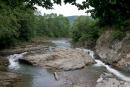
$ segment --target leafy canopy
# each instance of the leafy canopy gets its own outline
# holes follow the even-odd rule
[[[72,35],[72,39],[74,43],[78,43],[83,45],[84,47],[86,43],[87,48],[88,47],[92,47],[95,43],[99,36],[99,29],[96,24],[96,21],[91,18],[92,17],[86,16],[81,16],[77,17],[77,18],[73,24],[71,29]]]
[[[83,4],[76,3],[77,0],[64,0],[64,3],[71,3],[72,5],[76,5],[80,10],[92,7],[93,8],[87,11],[89,14],[90,12],[93,18],[98,18],[100,23],[100,25],[104,26],[107,25],[111,26],[115,25],[119,25],[128,26],[130,23],[130,1],[128,0],[85,0],[81,3]],[[53,3],[61,4],[61,1],[63,0],[52,0],[55,2]]]
[[[77,0],[63,0],[64,3],[69,3],[73,5],[75,5],[81,9],[81,10],[84,9],[92,7],[94,8],[87,11],[87,12],[91,13],[92,17],[94,18],[98,18],[100,22],[101,25],[108,25],[113,26],[111,25],[115,25],[119,24],[118,25],[122,24],[126,26],[129,25],[130,21],[129,23],[130,15],[130,1],[128,0],[85,0],[81,3],[83,4],[76,3]],[[11,6],[11,8],[14,8],[18,6],[23,5],[26,7],[32,8],[35,9],[35,7],[33,6],[37,5],[50,9],[54,8],[53,7],[53,4],[61,4],[62,2],[62,0],[0,0],[0,4],[2,2],[6,4],[7,5]]]
[[[76,5],[81,9],[89,8],[90,6],[94,8],[89,10],[86,12],[90,12],[93,18],[98,18],[100,22],[100,23],[102,26],[107,25],[111,26],[116,25],[120,25],[122,24],[126,26],[130,25],[128,23],[127,25],[129,18],[130,20],[130,1],[128,0],[87,0],[83,2],[82,5],[78,4]]]

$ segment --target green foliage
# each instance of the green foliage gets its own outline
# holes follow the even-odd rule
[[[16,33],[18,29],[19,25],[17,23],[16,17],[11,14],[9,14],[10,10],[8,7],[6,9],[3,3],[2,5],[3,9],[0,9],[0,11],[3,13],[0,13],[0,48],[3,48],[7,46],[14,45],[14,43],[16,39],[14,39],[18,37],[18,34]]]
[[[57,16],[56,14],[52,14],[43,16],[40,16],[34,15],[34,11],[36,11],[31,9],[33,8],[27,8],[22,2],[21,5],[19,1],[16,3],[14,5],[12,0],[8,1],[0,1],[0,20],[0,49],[8,47],[13,46],[18,42],[29,41],[34,37],[40,36],[43,37],[43,36],[50,37],[63,37],[68,36],[69,22],[67,18],[62,16],[62,15]],[[8,4],[10,5],[7,5]]]
[[[71,29],[72,33],[72,36],[73,42],[80,42],[81,44],[81,42],[85,44],[86,42],[90,44],[94,44],[99,36],[99,30],[96,26],[96,21],[91,18],[92,17],[85,16],[81,16],[77,18],[72,27],[72,31]]]
[[[11,47],[9,46],[15,45],[18,41],[22,40],[25,41],[29,40],[32,35],[33,28],[32,30],[31,28],[31,24],[33,24],[33,22],[31,18],[34,18],[32,17],[33,15],[33,11],[31,9],[27,9],[23,6],[15,7],[17,8],[12,9],[11,6],[8,6],[4,3],[0,3],[0,8],[1,6],[0,11],[1,11],[0,16],[0,48]]]
[[[50,14],[46,15],[46,14],[43,16],[37,16],[36,19],[37,26],[36,31],[37,36],[41,36],[56,37],[67,37],[68,35],[69,26],[69,22],[67,18],[62,16],[63,15]]]
[[[98,18],[99,20],[100,25],[103,26],[107,25],[111,26],[115,25],[119,25],[119,26],[124,24],[124,21],[128,20],[129,18],[130,20],[130,2],[127,0],[87,0],[82,2],[82,4],[80,4],[76,2],[78,0],[63,0],[64,3],[69,3],[73,5],[76,5],[80,9],[84,9],[92,7],[93,8],[89,10],[86,12],[90,12],[93,18]],[[53,4],[55,3],[57,4],[61,4],[62,2],[62,0],[1,0],[0,3],[3,3],[10,6],[11,9],[13,9],[17,7],[20,7],[21,5],[27,8],[36,9],[35,6],[36,5],[42,6],[42,7],[46,8],[51,9],[53,8]],[[128,23],[127,26],[129,25]]]
[[[0,0],[0,48],[13,45],[18,41],[27,41],[31,40],[32,37],[37,36],[59,37],[64,37],[68,36],[69,30],[69,22],[67,18],[62,16],[63,15],[49,14],[51,15],[38,16],[34,15],[35,7],[36,4],[45,8],[51,9],[54,7],[52,7],[54,3],[59,4],[61,4],[62,0]],[[69,3],[73,5],[76,5],[80,9],[84,9],[92,7],[94,8],[86,12],[90,12],[93,18],[98,18],[99,20],[99,24],[102,26],[106,26],[106,25],[110,26],[114,26],[116,25],[125,27],[129,26],[130,22],[130,2],[127,0],[88,0],[84,1],[80,4],[76,3],[76,0],[63,0],[65,4],[66,3]],[[92,43],[96,41],[99,36],[99,34],[100,30],[96,27],[96,22],[91,18],[82,16],[77,18],[72,27],[72,37],[74,42],[83,42],[87,41]],[[119,31],[115,31],[117,32],[113,33],[113,38],[116,39],[121,39],[124,35],[125,34]]]
[[[112,41],[119,40],[119,41],[123,39],[126,35],[126,33],[120,30],[114,30],[112,33]]]
[[[93,18],[99,18],[99,22],[101,26],[106,26],[106,25],[110,26],[117,25],[115,26],[120,26],[124,24],[124,21],[128,20],[129,18],[130,20],[130,2],[127,0],[87,0],[85,1],[81,4],[76,4],[79,8],[80,9],[84,9],[92,7],[94,7],[86,12],[90,13],[88,12],[90,12]],[[129,25],[128,23],[127,26]]]
[[[14,23],[16,22],[16,20],[6,16],[6,17],[0,15],[0,21],[1,19],[0,24],[0,48],[4,48],[11,45],[14,45],[14,41],[15,43],[17,36],[18,38],[17,29],[18,25]]]
[[[34,28],[35,24],[35,18],[34,20],[35,15],[33,15],[33,11],[28,9],[26,12],[21,11],[21,13],[19,12],[21,14],[16,14],[18,15],[17,19],[18,17],[18,22],[20,26],[19,30],[18,34],[19,32],[19,39],[24,41],[28,41],[33,37],[34,37],[35,26]]]

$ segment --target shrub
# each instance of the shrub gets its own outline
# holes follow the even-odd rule
[[[119,41],[123,39],[124,36],[125,38],[126,34],[126,33],[120,30],[114,30],[112,33],[112,41],[116,40],[120,40]]]
[[[96,21],[91,18],[92,17],[85,16],[81,16],[77,18],[72,27],[72,39],[74,43],[89,44],[90,45],[91,44],[95,44],[97,39],[98,39],[100,30],[99,29],[96,24]]]

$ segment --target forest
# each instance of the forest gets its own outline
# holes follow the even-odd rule
[[[123,0],[108,0],[110,1],[104,0],[90,0],[92,1],[87,0],[82,2],[82,4],[76,3],[76,0],[64,0],[64,3],[69,3],[78,7],[80,10],[88,8],[93,7],[94,9],[87,10],[88,13],[91,13],[91,17],[86,16],[76,17],[76,20],[72,23],[71,24],[68,18],[63,16],[64,15],[50,14],[41,15],[37,12],[37,8],[34,6],[37,5],[41,6],[44,8],[48,9],[52,9],[54,3],[59,4],[61,4],[61,0],[52,0],[54,1],[48,0],[20,0],[10,0],[4,1],[6,0],[0,0],[0,49],[1,49],[16,45],[18,43],[25,41],[31,41],[33,38],[38,37],[47,37],[51,38],[62,37],[72,37],[74,43],[75,42],[83,42],[82,44],[84,45],[86,41],[91,45],[96,43],[95,42],[103,30],[108,26],[112,27],[116,27],[117,30],[114,35],[114,38],[120,38],[125,35],[123,32],[128,30],[127,27],[129,27],[129,22],[130,24],[129,18],[130,14],[129,1]]]
[[[54,37],[52,38],[61,37],[67,37],[69,26],[69,22],[67,18],[62,15],[53,14],[44,14],[44,16],[40,15],[41,14],[36,11],[38,10],[34,10],[31,8],[30,7],[26,8],[26,5],[22,5],[23,2],[14,3],[17,5],[14,5],[12,0],[12,2],[10,1],[4,2],[6,1],[1,1],[0,4],[0,49],[5,48],[13,46],[21,42],[27,42],[32,40],[33,38],[38,37]]]

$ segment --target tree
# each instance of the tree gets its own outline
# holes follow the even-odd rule
[[[94,8],[89,10],[86,12],[90,12],[93,18],[98,18],[101,25],[103,26],[107,25],[111,26],[115,25],[119,25],[124,24],[122,25],[128,26],[130,22],[129,23],[130,17],[130,1],[126,0],[87,0],[83,2],[81,6],[81,4],[75,4],[80,8],[78,9],[83,9],[91,7],[92,7]]]
[[[98,18],[99,20],[100,25],[103,26],[107,25],[110,26],[117,25],[121,26],[119,25],[128,26],[130,23],[130,1],[126,0],[85,0],[81,3],[83,4],[76,3],[77,0],[64,0],[64,3],[69,3],[73,5],[76,5],[80,10],[88,8],[88,9],[92,7],[93,8],[87,11],[89,14],[90,12],[93,18]],[[53,3],[61,4],[61,0],[52,0],[55,2]]]
[[[25,41],[30,40],[30,39],[32,36],[33,30],[32,25],[33,27],[33,16],[34,16],[33,12],[34,12],[33,10],[28,8],[28,9],[21,5],[20,6],[16,6],[16,7],[12,9],[12,6],[8,5],[6,4],[8,3],[4,3],[7,1],[0,1],[1,2],[0,5],[0,21],[1,19],[0,24],[0,48],[3,48],[11,46],[17,44],[15,43],[21,40]]]
[[[99,35],[99,29],[96,24],[96,21],[91,18],[92,17],[86,16],[79,16],[74,23],[72,27],[72,31],[71,29],[72,33],[72,39],[74,43],[78,43],[78,45],[81,45],[82,43],[82,46],[85,46],[89,48],[90,47],[94,47],[95,44],[97,39],[98,39]]]
[[[50,15],[43,17],[44,21],[40,20],[39,18],[35,18],[39,20],[35,20],[34,13],[36,10],[35,4],[36,5],[38,5],[48,9],[52,9],[53,8],[53,4],[60,4],[61,6],[62,0],[0,0],[0,20],[3,20],[1,21],[0,22],[0,41],[1,47],[5,47],[3,45],[9,46],[20,40],[28,41],[29,40],[33,37],[33,33],[36,33],[37,29],[35,28],[38,27],[40,31],[41,28],[41,35],[46,32],[50,33],[48,35],[48,36],[53,37],[65,36],[66,32],[68,32],[68,30],[67,29],[69,24],[67,19],[65,17],[59,16],[54,15]],[[99,20],[100,25],[103,26],[110,25],[108,26],[122,25],[126,27],[127,26],[130,24],[130,2],[127,0],[86,0],[81,3],[83,4],[80,4],[76,2],[78,0],[63,0],[65,4],[66,3],[69,3],[73,5],[76,5],[80,9],[84,9],[92,7],[94,8],[86,12],[90,12],[93,18],[98,18]],[[34,21],[38,21],[39,25],[40,26],[35,26],[35,24],[38,24]],[[43,21],[40,25],[39,21]],[[78,36],[78,31],[77,34]],[[80,33],[79,36],[80,38]]]
[[[54,13],[50,14],[46,14],[43,16],[36,16],[36,21],[37,29],[36,27],[37,36],[41,36],[56,37],[64,37],[68,36],[69,26],[69,22],[67,18],[62,15],[52,14]]]
[[[55,15],[57,14],[53,14],[42,16],[33,15],[36,10],[35,5],[38,5],[51,10],[54,3],[61,4],[55,0],[52,3],[52,0],[0,0],[0,21],[0,46],[1,44],[0,48],[4,48],[9,46],[14,45],[18,42],[21,41],[27,41],[31,40],[32,37],[34,37],[34,35],[43,36],[54,37],[58,37],[62,36],[62,37],[66,36],[68,31],[69,23],[66,18],[60,15],[60,16]]]

